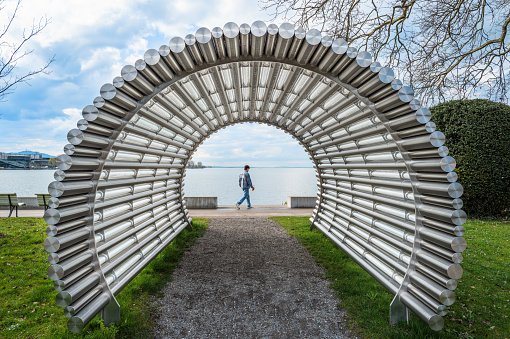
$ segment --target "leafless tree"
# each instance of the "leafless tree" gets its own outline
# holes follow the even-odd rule
[[[260,0],[264,9],[272,11],[275,17],[283,17],[292,22],[305,28],[315,27],[320,28],[333,37],[342,37],[355,47],[371,52],[375,59],[386,65],[403,71],[401,78],[410,82],[425,102],[431,103],[456,98],[467,98],[479,95],[502,101],[508,101],[508,92],[507,83],[510,79],[510,37],[508,33],[510,22],[510,1],[506,0],[308,0]]]
[[[13,93],[17,84],[26,83],[39,73],[46,74],[50,73],[49,68],[50,64],[54,61],[54,57],[50,58],[48,61],[38,68],[22,72],[18,72],[19,68],[17,67],[20,60],[33,52],[33,49],[26,49],[27,42],[42,31],[50,22],[46,17],[42,17],[38,21],[34,19],[33,23],[29,29],[24,29],[21,37],[12,42],[7,40],[8,29],[12,29],[22,0],[18,0],[12,14],[7,15],[8,20],[0,32],[0,101],[4,100],[6,96]],[[5,9],[6,5],[4,0],[0,0],[0,12]]]

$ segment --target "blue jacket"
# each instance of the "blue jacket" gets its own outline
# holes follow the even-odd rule
[[[244,189],[248,188],[253,187],[251,179],[249,173],[246,171],[245,171],[239,175],[239,186]]]

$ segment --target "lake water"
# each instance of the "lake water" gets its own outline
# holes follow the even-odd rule
[[[250,193],[252,205],[279,205],[284,204],[288,196],[315,196],[317,191],[315,172],[313,168],[251,168],[249,172],[256,190]],[[186,196],[218,196],[218,205],[233,205],[242,195],[242,191],[238,185],[238,177],[243,168],[207,168],[186,170],[184,192]],[[14,193],[23,197],[33,196],[37,193],[47,193],[48,184],[53,181],[54,170],[2,170],[0,174],[0,193]]]

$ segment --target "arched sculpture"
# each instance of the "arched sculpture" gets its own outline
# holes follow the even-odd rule
[[[222,28],[201,28],[183,38],[175,37],[157,50],[151,48],[134,66],[126,65],[112,83],[103,85],[93,104],[85,107],[77,129],[70,130],[65,153],[57,158],[56,181],[49,185],[51,199],[44,217],[49,225],[44,245],[52,265],[48,271],[57,291],[57,304],[65,308],[69,330],[79,332],[100,310],[107,324],[121,319],[115,296],[191,222],[182,193],[186,164],[198,146],[214,132],[236,123],[253,122],[271,125],[292,135],[304,148],[313,162],[318,180],[318,199],[310,223],[326,235],[395,296],[390,308],[390,322],[408,319],[408,308],[435,330],[443,328],[443,317],[455,298],[456,280],[462,276],[461,260],[467,242],[462,238],[466,216],[462,209],[462,186],[456,182],[455,162],[444,145],[444,136],[430,120],[430,111],[413,98],[413,90],[394,77],[393,71],[372,60],[370,53],[349,47],[342,38],[334,40],[315,29],[307,31],[287,23],[278,26],[257,21],[251,25],[228,23]]]

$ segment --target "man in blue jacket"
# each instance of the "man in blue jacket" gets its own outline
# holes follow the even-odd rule
[[[249,173],[248,173],[250,168],[249,165],[245,165],[244,168],[244,172],[239,175],[239,185],[242,189],[244,193],[243,197],[235,204],[235,206],[238,210],[240,209],[240,205],[244,202],[245,198],[247,201],[247,208],[249,209],[253,208],[251,206],[249,192],[250,188],[254,191],[254,187],[251,180]]]

